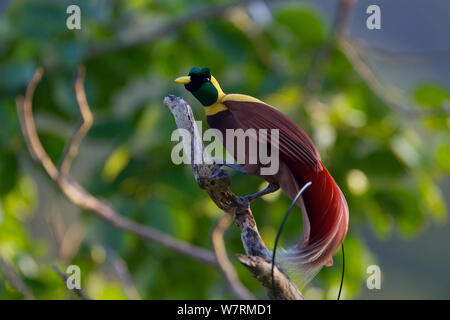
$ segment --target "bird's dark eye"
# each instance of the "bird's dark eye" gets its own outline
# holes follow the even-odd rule
[[[209,77],[205,77],[203,80],[206,82],[209,82],[211,79]]]

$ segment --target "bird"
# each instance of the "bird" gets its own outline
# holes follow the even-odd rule
[[[207,122],[211,128],[218,129],[226,140],[226,129],[243,130],[278,129],[279,135],[278,147],[279,157],[279,170],[273,175],[260,175],[261,163],[251,164],[246,162],[242,167],[243,172],[259,176],[270,184],[266,191],[255,194],[260,195],[279,189],[291,200],[295,200],[302,187],[309,182],[312,182],[295,203],[302,210],[303,229],[298,243],[286,249],[281,250],[277,259],[278,263],[287,270],[294,273],[304,287],[323,267],[333,265],[333,256],[339,249],[348,231],[349,217],[349,211],[345,196],[323,163],[318,151],[311,138],[292,120],[274,107],[256,98],[243,94],[225,94],[216,79],[212,76],[209,68],[192,67],[187,76],[177,77],[175,81],[182,84],[204,107]],[[237,150],[227,150],[236,158]],[[226,141],[221,141],[227,146]]]

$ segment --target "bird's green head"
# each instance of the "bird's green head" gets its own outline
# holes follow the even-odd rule
[[[206,67],[205,68],[193,67],[187,76],[180,77],[174,80],[177,82],[184,84],[185,88],[189,91],[205,106],[210,106],[217,102],[219,98],[223,93],[218,83],[215,79],[211,74],[210,69]]]

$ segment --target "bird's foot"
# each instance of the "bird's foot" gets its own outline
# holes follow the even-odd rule
[[[278,184],[274,183],[269,183],[269,185],[264,189],[260,191],[253,194],[248,195],[241,197],[243,200],[248,202],[249,203],[254,200],[265,195],[272,193],[278,190],[280,187]]]
[[[224,161],[221,163],[216,163],[215,165],[217,169],[221,169],[224,166],[231,168],[235,170],[236,170],[241,173],[246,174],[246,173],[243,168],[244,167],[234,164],[228,163]]]

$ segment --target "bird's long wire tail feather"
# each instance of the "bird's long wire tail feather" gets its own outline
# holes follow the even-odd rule
[[[303,186],[297,194],[295,198],[288,209],[278,231],[276,237],[272,257],[271,267],[271,271],[272,287],[274,284],[274,270],[276,255],[276,251],[279,239],[281,236],[282,231],[289,215],[298,200],[305,190],[310,186],[311,186],[312,182],[308,182]],[[344,246],[343,242],[341,246],[342,252],[342,272],[339,290],[337,300],[340,300],[340,298],[343,286],[345,267],[345,261]]]
[[[340,300],[341,293],[342,291],[344,278],[345,266],[345,259],[344,250],[344,246],[343,241],[341,246],[342,252],[342,272],[340,286],[338,294],[337,300]]]
[[[312,183],[311,181],[307,183],[306,183],[297,194],[295,198],[292,202],[286,213],[281,225],[276,236],[272,257],[271,273],[272,285],[273,287],[274,283],[274,269],[276,253],[277,245],[282,232],[282,230],[289,215],[298,200],[302,194]]]

